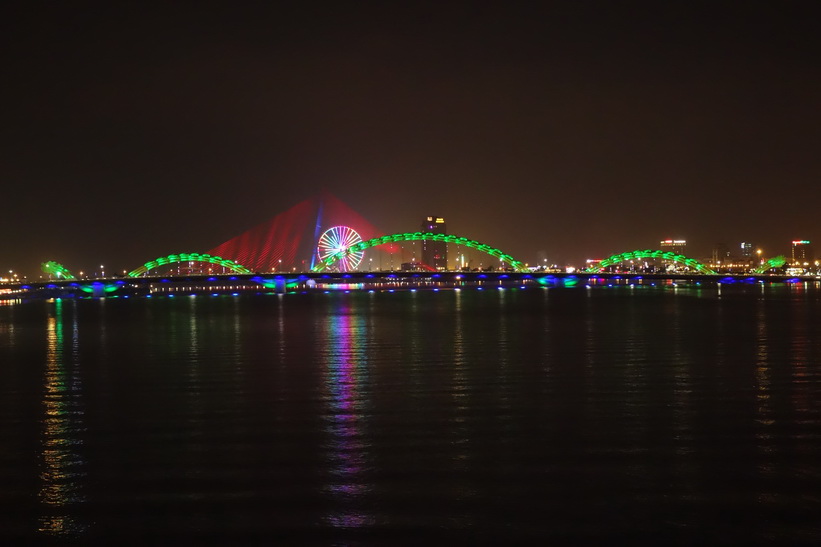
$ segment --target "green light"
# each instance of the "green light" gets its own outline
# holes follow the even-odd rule
[[[157,267],[176,263],[189,262],[209,263],[224,267],[236,273],[245,274],[251,273],[251,271],[245,267],[230,260],[217,256],[212,256],[208,254],[192,253],[181,253],[179,254],[172,254],[165,257],[160,257],[152,261],[146,263],[142,266],[128,273],[128,277],[136,277],[142,275],[148,271]]]
[[[122,287],[120,285],[112,284],[107,284],[93,283],[95,284],[80,285],[79,289],[86,293],[91,294],[95,293],[95,286],[102,287],[103,294],[108,294],[116,291]]]
[[[53,275],[59,279],[66,279],[70,280],[76,278],[66,267],[59,263],[53,261],[49,261],[41,264],[41,271],[46,274]]]
[[[677,263],[682,264],[703,274],[716,274],[716,272],[697,260],[670,251],[652,250],[635,250],[613,255],[603,260],[597,265],[589,267],[585,271],[589,273],[593,273],[601,271],[607,267],[632,260],[647,258],[660,259]]]
[[[343,250],[328,257],[314,267],[312,271],[321,271],[348,254],[364,251],[369,248],[389,243],[405,241],[438,241],[470,247],[497,258],[506,263],[516,271],[527,271],[525,264],[502,252],[485,244],[459,236],[424,232],[415,232],[411,233],[402,233],[382,236],[365,241],[359,242]]]
[[[754,270],[754,273],[763,273],[770,269],[775,268],[781,268],[786,262],[786,258],[782,255],[780,255],[769,259],[763,264],[758,268]]]

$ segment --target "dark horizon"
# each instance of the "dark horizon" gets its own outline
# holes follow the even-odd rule
[[[789,254],[790,240],[821,238],[816,212],[821,194],[821,129],[815,4],[789,1],[770,6],[723,3],[655,4],[590,2],[496,7],[469,3],[288,5],[176,3],[167,6],[19,3],[3,10],[4,102],[0,271],[38,272],[39,263],[52,259],[79,270],[103,264],[115,272],[173,252],[204,252],[326,188],[386,233],[417,231],[422,216],[445,216],[450,232],[488,243],[526,262],[543,255],[562,265],[638,248],[655,248],[662,238],[686,238],[691,257],[707,257],[715,244],[751,241],[767,255]]]

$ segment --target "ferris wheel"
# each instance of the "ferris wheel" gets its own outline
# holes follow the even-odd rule
[[[317,256],[320,262],[331,256],[347,249],[353,245],[362,241],[362,239],[358,233],[350,227],[344,226],[335,226],[325,231],[318,239],[317,248]],[[351,271],[359,265],[364,255],[364,251],[355,251],[343,256],[333,266],[340,271]]]

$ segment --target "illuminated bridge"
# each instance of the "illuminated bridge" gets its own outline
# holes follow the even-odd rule
[[[698,273],[678,274],[557,273],[505,272],[396,272],[318,272],[275,274],[240,274],[173,276],[146,276],[92,280],[63,279],[33,283],[20,283],[5,285],[0,292],[0,300],[25,300],[49,298],[171,298],[183,296],[236,297],[245,295],[368,292],[394,292],[424,290],[442,291],[455,290],[536,290],[548,288],[596,288],[627,287],[637,290],[653,288],[690,289],[785,283],[789,284],[820,283],[817,279],[810,280],[783,275],[707,276]]]
[[[95,297],[170,296],[189,294],[229,295],[350,290],[478,289],[483,290],[490,287],[520,289],[561,286],[566,287],[610,285],[653,286],[660,284],[721,284],[790,281],[788,276],[760,275],[784,266],[784,257],[774,257],[750,274],[742,276],[722,276],[702,262],[673,252],[649,249],[629,251],[615,254],[581,272],[564,274],[533,271],[526,264],[500,249],[464,236],[424,232],[406,232],[382,235],[362,217],[333,196],[325,193],[296,205],[272,219],[237,236],[207,252],[184,252],[157,257],[138,266],[121,278],[79,279],[67,266],[54,262],[45,262],[41,268],[50,281],[3,286],[0,298],[57,297]],[[462,271],[439,271],[417,260],[415,247],[411,252],[412,260],[399,262],[414,271],[399,271],[390,259],[391,267],[384,269],[371,259],[363,260],[364,253],[406,254],[418,241],[457,246],[462,254]],[[464,257],[475,253],[490,260],[474,268]],[[639,274],[636,270],[665,271]]]

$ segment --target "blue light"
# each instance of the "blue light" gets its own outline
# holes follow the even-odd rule
[[[168,298],[174,298],[175,296],[174,294],[170,294],[169,293]],[[127,296],[126,297],[127,299]]]
[[[212,293],[211,295],[212,297],[216,297],[220,295],[217,293]]]
[[[239,296],[239,293],[232,293],[232,296]]]
[[[215,277],[210,277],[206,280],[211,281],[217,281],[217,278]]]
[[[167,279],[164,278],[160,280],[160,282],[165,283],[171,282]]]

